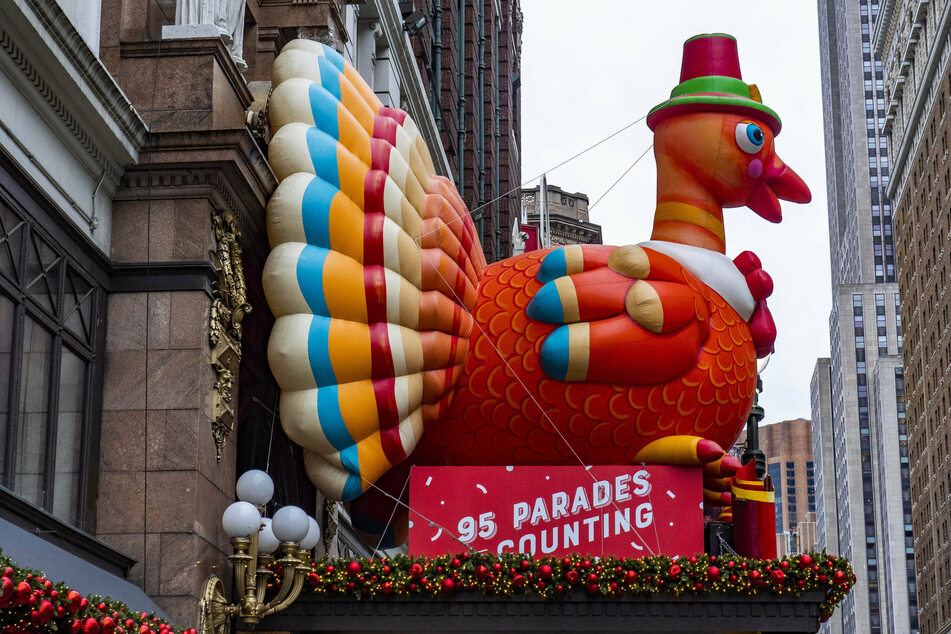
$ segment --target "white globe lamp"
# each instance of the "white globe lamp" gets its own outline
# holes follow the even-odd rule
[[[272,529],[275,536],[282,542],[300,542],[307,534],[310,527],[307,514],[301,509],[295,506],[284,506],[274,513],[272,525]]]
[[[306,536],[301,540],[300,545],[301,550],[308,551],[315,547],[320,537],[320,529],[316,520],[312,517],[308,517],[309,529]]]
[[[280,542],[274,534],[272,528],[272,520],[269,518],[262,518],[263,525],[258,536],[258,552],[263,555],[269,555],[278,548]]]
[[[227,535],[233,538],[246,538],[253,534],[259,527],[261,520],[260,514],[254,505],[245,501],[238,501],[229,505],[223,514],[222,519],[222,525]]]
[[[273,495],[274,488],[273,481],[267,473],[260,470],[255,469],[244,472],[239,478],[236,484],[236,493],[239,500],[245,501],[257,506],[263,506],[268,503]]]

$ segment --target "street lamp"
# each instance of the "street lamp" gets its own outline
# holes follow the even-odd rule
[[[747,423],[747,429],[746,448],[741,459],[744,465],[751,460],[755,460],[757,477],[762,479],[766,472],[766,457],[763,451],[759,448],[758,427],[765,415],[764,409],[758,402],[759,395],[763,390],[762,373],[768,365],[773,353],[771,351],[766,357],[758,361],[757,368],[757,380],[754,401]]]
[[[239,499],[226,509],[222,517],[222,526],[230,538],[234,552],[229,558],[232,562],[235,584],[236,602],[232,605],[226,597],[223,584],[217,576],[211,576],[206,582],[200,606],[199,627],[200,634],[225,634],[231,619],[238,618],[246,626],[256,626],[262,618],[287,608],[299,597],[309,568],[303,564],[300,555],[314,548],[319,540],[320,532],[318,523],[297,506],[286,506],[277,510],[272,518],[261,517],[265,506],[273,496],[273,481],[264,471],[252,470],[242,474],[236,485],[236,492]],[[280,590],[270,600],[266,596],[267,585],[274,572],[267,567],[275,561],[272,553],[279,547],[283,555],[276,563],[284,568]]]

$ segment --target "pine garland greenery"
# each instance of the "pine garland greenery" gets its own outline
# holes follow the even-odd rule
[[[465,553],[432,558],[399,556],[389,559],[321,559],[309,563],[311,571],[305,580],[310,593],[321,597],[350,596],[363,599],[410,596],[433,599],[461,592],[478,593],[488,597],[537,596],[554,600],[582,591],[595,598],[656,594],[696,596],[707,593],[747,596],[770,592],[778,597],[816,591],[825,593],[820,609],[820,621],[826,621],[856,581],[848,560],[822,552],[768,560],[758,560],[729,555],[717,556],[705,555],[675,559],[662,555],[639,558],[596,557],[589,555],[536,559],[518,554]],[[0,634],[69,632],[75,634],[197,634],[194,629],[178,629],[153,614],[132,611],[123,603],[96,595],[84,596],[62,584],[49,581],[40,572],[18,566],[0,553]],[[280,565],[274,564],[277,579],[281,579]]]
[[[150,613],[132,611],[124,603],[97,595],[84,596],[60,582],[56,583],[46,579],[42,572],[18,566],[0,552],[0,632],[7,634],[35,633],[40,634],[173,634],[197,634],[195,629],[174,628],[169,622]]]
[[[821,620],[826,621],[856,581],[848,560],[821,552],[770,560],[758,560],[729,555],[717,557],[704,554],[676,559],[661,555],[638,558],[625,558],[573,555],[569,557],[536,559],[518,554],[465,553],[434,558],[399,556],[389,559],[323,559],[309,563],[312,570],[306,580],[312,594],[325,597],[345,595],[368,599],[384,596],[410,596],[434,598],[459,592],[475,592],[486,596],[503,597],[531,595],[554,599],[582,590],[592,597],[619,597],[646,593],[679,596],[715,593],[750,596],[765,593],[781,596],[816,591],[825,593],[820,610]]]

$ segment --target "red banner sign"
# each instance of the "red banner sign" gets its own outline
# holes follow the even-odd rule
[[[463,550],[464,544],[478,551],[527,553],[539,557],[575,553],[637,557],[651,554],[690,555],[703,551],[703,518],[701,472],[699,468],[652,466],[627,466],[414,467],[410,480],[410,517],[409,550],[411,554],[436,556]]]

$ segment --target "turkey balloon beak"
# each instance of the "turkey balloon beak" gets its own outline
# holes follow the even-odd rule
[[[811,201],[811,192],[801,177],[783,162],[778,156],[774,155],[762,176],[760,181],[746,201],[746,205],[756,213],[770,222],[777,223],[783,219],[779,199],[797,203],[807,203]]]

